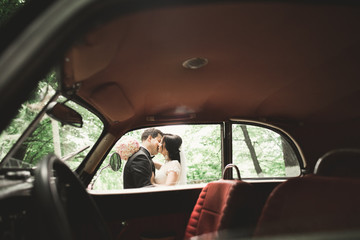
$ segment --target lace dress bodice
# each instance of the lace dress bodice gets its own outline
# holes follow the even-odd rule
[[[156,171],[155,178],[155,183],[158,184],[164,184],[166,183],[166,179],[169,172],[172,171],[176,172],[178,174],[178,178],[177,183],[179,182],[181,171],[181,166],[178,160],[171,160],[171,161],[167,161],[162,165],[160,169]]]

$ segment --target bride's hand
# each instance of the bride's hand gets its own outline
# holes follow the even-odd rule
[[[151,184],[155,185],[156,184],[155,181],[155,177],[154,172],[152,172],[151,181],[150,179],[151,183]]]
[[[157,162],[153,161],[156,169],[159,170],[161,168],[162,164],[162,163]]]

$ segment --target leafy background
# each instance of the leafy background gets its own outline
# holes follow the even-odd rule
[[[233,124],[233,155],[234,163],[239,167],[242,178],[271,178],[296,176],[300,174],[300,169],[295,155],[291,148],[284,149],[282,143],[284,139],[277,133],[271,130],[262,127],[238,124]],[[215,180],[221,179],[222,175],[221,166],[221,135],[220,124],[207,125],[186,125],[157,127],[164,132],[176,134],[182,137],[183,141],[182,151],[184,151],[186,157],[187,173],[187,184],[206,183]],[[122,189],[122,170],[125,164],[123,160],[121,170],[117,172],[112,171],[109,166],[109,158],[115,151],[113,148],[108,157],[101,166],[102,171],[94,178],[93,185],[93,189],[98,190],[107,190]],[[261,168],[261,172],[257,173],[254,167],[254,163],[249,150],[245,142],[245,138],[242,131],[240,131],[240,126],[246,126],[259,164]],[[135,137],[140,141],[142,130],[135,131],[125,134]],[[162,162],[164,161],[162,155],[158,154],[153,160]],[[292,157],[290,160],[284,158],[284,150]],[[289,165],[289,161],[295,161],[295,166]],[[285,171],[290,168],[293,171]]]

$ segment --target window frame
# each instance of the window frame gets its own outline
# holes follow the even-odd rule
[[[225,176],[223,174],[225,168],[227,164],[233,163],[233,145],[232,130],[234,124],[244,124],[250,126],[254,126],[258,127],[263,128],[276,133],[283,137],[289,144],[293,150],[296,157],[299,163],[300,171],[300,175],[303,175],[304,171],[305,162],[301,151],[296,142],[292,137],[283,130],[275,126],[261,122],[252,121],[246,120],[239,120],[234,120],[226,121],[222,122],[202,123],[189,123],[165,125],[157,125],[147,126],[129,130],[124,135],[130,132],[152,127],[174,126],[179,125],[215,125],[219,126],[220,130],[220,137],[221,151],[220,155],[221,159],[221,171],[220,178],[227,179],[233,179],[233,172],[234,172],[231,168],[226,171]],[[253,177],[245,178],[248,181],[264,181],[270,180],[274,181],[287,179],[290,177],[263,177],[259,178]],[[188,184],[186,185],[179,186],[175,188],[181,188],[187,186],[184,188],[189,188],[198,186],[200,184]],[[104,157],[105,162],[111,154],[114,147],[113,145]],[[112,191],[126,191],[126,189],[121,189],[95,190],[92,191],[98,191],[102,192],[111,190]],[[94,174],[94,177],[89,184],[96,180],[99,176],[95,176],[97,174]],[[98,170],[102,167],[102,162]],[[135,190],[138,191],[143,191],[141,190]]]

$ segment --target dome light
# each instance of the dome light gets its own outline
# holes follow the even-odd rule
[[[192,58],[187,60],[183,62],[182,66],[188,69],[198,69],[204,66],[208,63],[208,59],[200,57],[195,57],[197,58]]]

